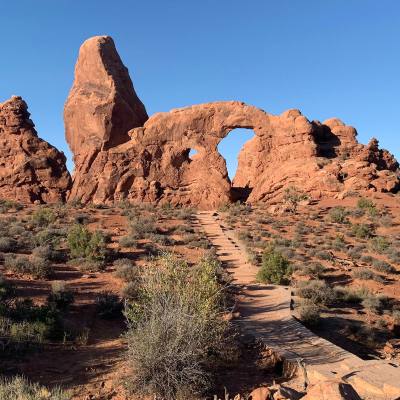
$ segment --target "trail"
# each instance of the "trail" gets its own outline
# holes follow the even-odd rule
[[[237,320],[243,331],[262,341],[277,354],[284,359],[286,365],[297,366],[300,359],[304,361],[310,383],[333,378],[341,378],[349,382],[366,399],[396,399],[400,397],[400,368],[397,364],[383,360],[376,360],[366,361],[320,337],[311,332],[291,315],[291,289],[283,286],[261,284],[257,283],[255,278],[258,268],[247,262],[246,250],[236,237],[235,232],[223,223],[216,212],[204,211],[197,214],[198,225],[205,233],[215,248],[217,255],[233,278],[233,283],[242,288],[238,308],[240,316]]]

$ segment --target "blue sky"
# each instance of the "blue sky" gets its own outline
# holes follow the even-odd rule
[[[399,119],[400,93],[400,1],[394,0],[275,0],[203,0],[199,1],[181,0],[158,1],[110,0],[20,0],[0,2],[1,61],[0,68],[0,103],[14,94],[20,95],[27,101],[39,135],[71,156],[65,141],[62,116],[63,106],[73,79],[73,70],[80,44],[90,36],[105,34],[113,36],[123,61],[130,71],[135,88],[150,114],[192,104],[220,100],[241,100],[277,114],[289,108],[298,108],[310,119],[322,120],[335,116],[357,128],[360,142],[366,143],[374,135],[400,159]],[[223,145],[229,168],[233,169],[239,146],[240,135],[230,135]]]

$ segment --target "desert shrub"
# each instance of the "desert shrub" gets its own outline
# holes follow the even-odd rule
[[[302,275],[306,275],[314,277],[319,279],[323,276],[326,270],[326,267],[319,263],[311,263],[309,264],[303,265],[302,267],[298,268],[298,272]]]
[[[390,264],[384,261],[375,259],[375,260],[372,261],[372,267],[379,272],[386,273],[395,273],[396,271],[396,269]]]
[[[227,204],[223,206],[220,207],[219,211],[224,212],[228,212],[229,216],[232,217],[239,217],[250,214],[252,210],[251,205],[244,203],[240,203],[238,200],[238,202],[231,204]]]
[[[32,223],[37,226],[42,227],[48,226],[49,225],[55,221],[57,217],[53,210],[45,207],[46,208],[40,208],[35,211],[34,212],[31,217]]]
[[[262,256],[262,265],[257,274],[257,279],[261,282],[277,284],[283,284],[288,283],[289,279],[290,279],[291,269],[289,261],[283,256],[281,252],[277,250],[274,246],[267,246]]]
[[[156,223],[155,218],[151,216],[150,217],[140,216],[138,215],[130,221],[130,233],[133,238],[140,239],[148,238],[149,234],[157,233]]]
[[[340,207],[335,207],[330,210],[329,215],[332,222],[337,223],[343,224],[348,222],[348,214],[347,210],[343,207],[339,206]]]
[[[248,247],[246,247],[246,250],[247,262],[253,265],[257,266],[259,262],[258,256],[256,252],[250,248]]]
[[[373,235],[374,231],[373,227],[369,225],[365,224],[353,224],[351,228],[351,230],[352,234],[358,238],[360,238],[364,239],[369,238]]]
[[[4,213],[12,209],[13,209],[17,211],[22,210],[24,206],[21,204],[15,201],[11,200],[4,200],[0,199],[0,212],[3,213]]]
[[[393,217],[387,214],[381,217],[379,222],[381,226],[388,228],[389,227],[393,226]]]
[[[51,268],[50,263],[46,259],[39,257],[33,257],[30,259],[24,256],[7,256],[4,261],[4,265],[6,269],[14,273],[19,274],[25,274],[30,275],[38,279],[43,279],[48,278],[51,274]]]
[[[375,205],[373,201],[369,199],[364,198],[360,198],[357,203],[357,207],[361,209],[366,209],[375,208]]]
[[[35,246],[39,247],[40,246],[51,246],[51,248],[54,248],[59,245],[61,239],[65,237],[66,235],[65,231],[61,229],[49,228],[45,228],[43,229],[42,229],[33,236],[32,240]]]
[[[137,247],[137,239],[133,237],[130,235],[125,235],[127,236],[123,236],[119,241],[120,246],[124,248],[133,248]]]
[[[296,292],[298,296],[309,300],[317,305],[327,305],[332,303],[335,299],[335,295],[333,289],[327,285],[324,281],[320,280],[313,280],[309,281],[301,281]]]
[[[78,258],[69,262],[69,263],[78,268],[80,272],[86,273],[90,273],[103,271],[105,268],[105,264],[103,260],[95,260],[82,258]]]
[[[202,235],[198,234],[187,234],[183,236],[182,241],[188,248],[196,248],[207,249],[211,247],[210,243],[206,237]]]
[[[5,252],[14,252],[17,250],[18,246],[18,242],[14,239],[10,237],[1,237],[0,240],[0,251]]]
[[[381,236],[377,236],[373,238],[372,238],[370,242],[371,249],[376,252],[380,254],[383,254],[390,246],[390,242],[385,237]]]
[[[196,211],[195,209],[191,208],[179,208],[176,217],[183,220],[191,220]]]
[[[370,295],[364,298],[361,303],[362,306],[369,311],[376,313],[380,313],[381,312],[384,305],[384,300],[382,297],[371,294]]]
[[[42,343],[47,339],[59,339],[63,332],[61,319],[58,311],[48,305],[35,306],[31,299],[26,299],[22,300],[16,300],[4,307],[0,311],[0,336],[10,339],[9,347],[13,347],[23,348],[30,344],[38,344]]]
[[[346,303],[357,304],[361,303],[361,301],[369,296],[370,296],[370,294],[369,290],[363,287],[357,289],[353,289],[348,287],[336,286],[334,289],[336,299],[342,301]]]
[[[354,269],[353,276],[354,278],[362,280],[373,280],[378,282],[382,282],[384,281],[381,276],[378,275],[374,273],[374,272],[367,268],[359,268],[355,270]]]
[[[368,255],[363,255],[360,257],[360,261],[367,264],[372,264],[374,260],[374,258],[372,256]]]
[[[84,226],[79,224],[75,224],[70,230],[67,237],[68,244],[72,258],[82,258],[90,260],[104,260],[106,251],[105,239],[103,233],[99,231],[91,232]]]
[[[122,304],[121,300],[118,295],[110,292],[104,291],[97,295],[95,300],[96,308],[98,314],[101,318],[108,319],[112,319],[116,318],[120,316],[122,311]]]
[[[50,389],[35,383],[31,383],[23,377],[16,376],[12,378],[0,378],[0,399],[15,400],[70,400],[72,396],[71,394],[59,388]]]
[[[11,297],[11,296],[14,292],[12,284],[4,278],[4,277],[0,272],[0,301],[2,301],[6,299],[7,298]]]
[[[293,186],[290,186],[285,189],[283,199],[287,206],[288,211],[294,213],[296,212],[298,205],[300,202],[309,198],[309,196],[297,188]]]
[[[115,276],[125,281],[126,282],[134,282],[138,280],[139,278],[138,268],[137,268],[133,265],[132,261],[126,258],[122,258],[124,259],[119,259],[114,262],[115,272]]]
[[[355,247],[350,247],[352,248],[347,249],[347,255],[353,260],[357,260],[361,258],[362,256],[362,252],[359,248]]]
[[[174,243],[173,239],[168,237],[167,235],[154,233],[149,233],[151,234],[148,234],[147,238],[153,242],[163,246],[169,246],[173,244],[175,244]]]
[[[249,230],[247,229],[239,231],[237,235],[238,239],[244,242],[247,242],[251,240],[252,236]]]
[[[52,283],[51,288],[51,292],[47,298],[47,303],[49,306],[61,311],[67,310],[70,305],[74,302],[74,295],[72,291],[66,289],[65,283],[58,281]]]
[[[208,369],[210,356],[214,358],[224,350],[226,324],[220,316],[223,309],[223,292],[218,281],[218,272],[220,265],[214,260],[204,259],[197,265],[191,268],[184,262],[177,259],[171,255],[164,255],[153,262],[152,266],[143,270],[142,278],[137,301],[129,304],[125,312],[129,323],[128,339],[128,359],[135,372],[129,383],[133,390],[146,394],[154,394],[158,397],[169,400],[176,399],[183,390],[191,394],[201,392],[209,386],[210,380]],[[190,394],[187,398],[193,398]]]
[[[122,292],[122,298],[126,300],[131,301],[136,300],[138,297],[138,286],[137,282],[131,281],[132,282],[127,282],[127,284],[123,287]]]
[[[387,252],[385,252],[390,260],[391,261],[396,264],[400,264],[400,250],[399,250],[396,248],[394,248],[390,247],[390,248],[385,251]],[[397,246],[399,245],[398,243]]]
[[[322,250],[318,251],[317,251],[315,255],[316,257],[322,260],[333,261],[334,257],[332,253],[328,251]]]
[[[310,233],[311,229],[311,228],[306,225],[303,221],[302,221],[298,223],[295,228],[295,232],[300,235],[304,235]]]
[[[309,300],[304,300],[299,304],[298,311],[300,320],[306,325],[311,326],[315,326],[319,324],[320,320],[320,311],[318,306],[313,302]]]
[[[35,256],[31,258],[30,262],[31,266],[31,270],[27,272],[30,273],[34,278],[41,279],[45,279],[51,276],[51,266],[49,260],[46,259],[41,257],[35,257]]]
[[[332,242],[332,248],[338,251],[342,250],[342,251],[346,249],[346,243],[343,235],[336,235],[333,241]]]

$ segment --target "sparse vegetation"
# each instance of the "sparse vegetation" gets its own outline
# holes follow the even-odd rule
[[[59,388],[50,389],[35,383],[31,383],[25,378],[17,376],[11,379],[4,378],[0,378],[0,399],[15,400],[70,400],[72,396],[71,394]]]

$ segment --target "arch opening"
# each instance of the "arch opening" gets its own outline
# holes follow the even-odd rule
[[[252,128],[236,128],[229,132],[227,136],[221,140],[217,147],[219,152],[226,162],[229,180],[231,184],[231,196],[233,201],[246,201],[252,190],[249,186],[241,187],[235,186],[235,178],[239,172],[240,165],[239,164],[240,153],[248,142],[254,138],[255,134]]]
[[[188,157],[191,159],[193,159],[193,155],[194,157],[197,153],[198,155],[198,150],[191,148],[193,149],[189,149]]]

